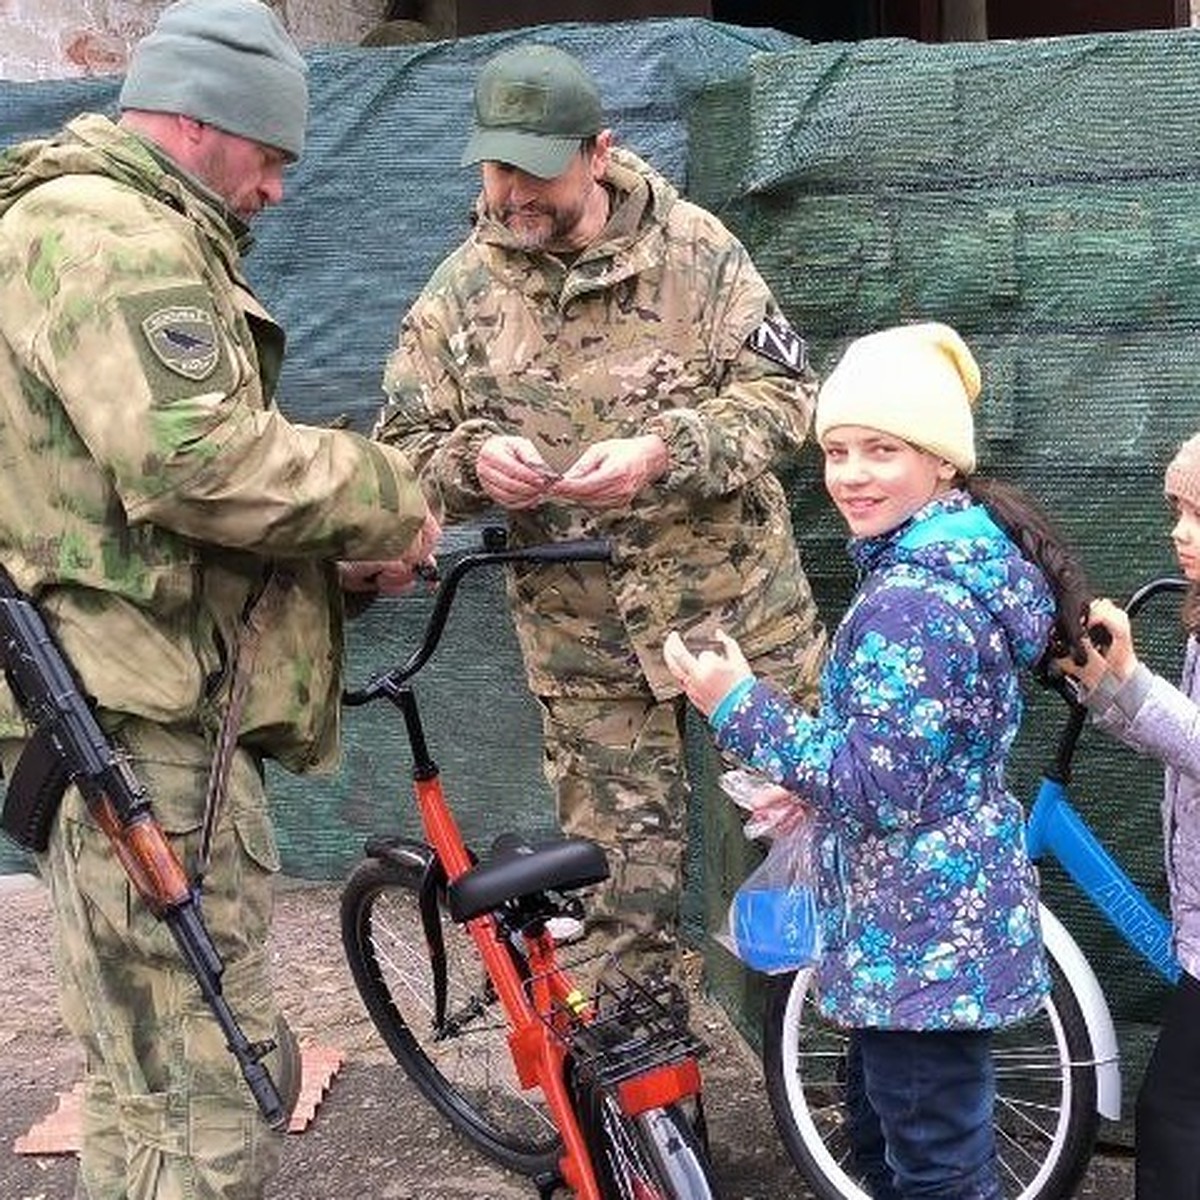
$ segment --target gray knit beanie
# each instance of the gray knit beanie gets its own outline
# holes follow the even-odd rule
[[[154,29],[134,48],[119,98],[120,108],[172,113],[187,116],[299,158],[303,150],[308,103],[305,63],[276,13],[259,0],[177,0],[162,11]]]

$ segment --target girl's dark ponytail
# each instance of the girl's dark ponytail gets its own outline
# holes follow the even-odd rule
[[[1014,485],[994,479],[973,475],[965,479],[963,486],[976,501],[986,506],[993,518],[1005,531],[1026,558],[1043,571],[1055,597],[1057,612],[1047,652],[1049,658],[1070,657],[1080,665],[1087,660],[1082,640],[1086,628],[1088,608],[1093,597],[1080,560],[1046,513],[1028,494]]]

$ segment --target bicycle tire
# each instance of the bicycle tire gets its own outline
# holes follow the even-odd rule
[[[522,1089],[517,1081],[508,1042],[508,1024],[469,934],[440,909],[448,964],[448,1012],[456,1017],[452,1028],[439,1037],[434,1029],[433,972],[419,913],[420,869],[392,861],[368,857],[356,866],[343,888],[341,903],[342,943],[360,996],[379,1033],[400,1066],[445,1119],[484,1153],[507,1168],[529,1176],[549,1177],[556,1172],[562,1143],[538,1092]],[[521,970],[525,961],[513,950]]]
[[[996,1033],[993,1055],[997,1070],[996,1139],[1005,1200],[1059,1200],[1072,1196],[1092,1154],[1099,1121],[1093,1047],[1079,1002],[1058,963],[1050,958],[1052,989],[1035,1018]],[[853,1170],[844,1109],[846,1033],[820,1018],[813,1003],[811,970],[770,979],[764,1015],[764,1073],[775,1122],[789,1155],[819,1200],[870,1200]]]
[[[605,1095],[592,1111],[601,1128],[588,1141],[598,1149],[593,1153],[603,1200],[637,1200],[649,1196],[669,1200],[714,1200],[719,1195],[706,1149],[692,1121],[679,1103],[651,1109],[636,1116],[626,1115],[613,1095]]]

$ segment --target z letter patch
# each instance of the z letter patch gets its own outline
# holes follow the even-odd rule
[[[807,348],[805,342],[785,320],[779,317],[768,317],[749,335],[748,345],[758,353],[798,375],[803,372],[807,364]]]
[[[204,309],[187,306],[170,306],[155,310],[140,323],[151,350],[164,366],[173,372],[193,381],[203,380],[212,373],[218,363],[219,353],[217,333],[213,316]]]

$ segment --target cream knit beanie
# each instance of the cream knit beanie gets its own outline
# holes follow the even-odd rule
[[[883,431],[947,460],[966,475],[975,470],[973,405],[981,388],[980,370],[970,350],[955,330],[942,323],[932,322],[898,326],[860,337],[851,343],[819,392],[814,429],[818,441],[824,446],[826,432],[838,426],[855,425]]]
[[[1200,434],[1196,434],[1183,443],[1166,469],[1164,485],[1164,492],[1167,497],[1183,499],[1195,506],[1200,507]]]

